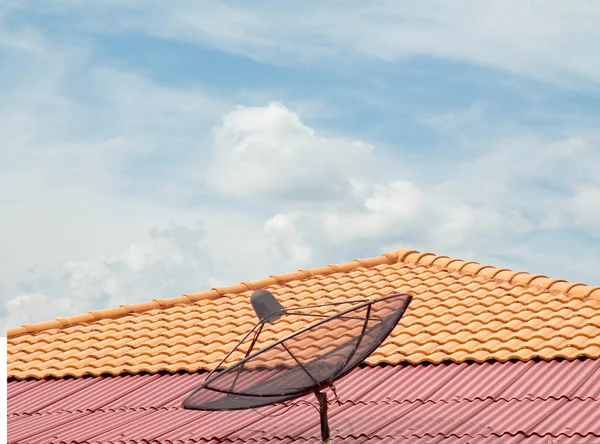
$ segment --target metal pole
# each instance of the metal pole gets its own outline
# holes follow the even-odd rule
[[[216,367],[213,368],[204,379],[201,386],[199,388],[203,387],[206,382],[208,382],[213,373],[219,369],[222,364],[232,355],[257,327],[261,326],[261,330],[263,325],[263,321],[261,320],[253,326],[251,330],[243,337],[227,355],[223,357]]]
[[[321,427],[321,439],[323,444],[330,444],[330,433],[328,423],[328,418],[327,413],[328,411],[327,394],[319,391],[315,391],[315,394],[319,402],[319,407]]]
[[[261,323],[259,328],[256,332],[250,346],[247,351],[244,359],[248,357],[250,354],[264,326],[264,323]],[[230,391],[231,392],[232,392],[243,369],[245,364],[243,360],[242,360],[237,371],[237,374],[231,386]]]

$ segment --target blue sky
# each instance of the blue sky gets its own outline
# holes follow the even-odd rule
[[[597,56],[599,6],[592,2],[443,1],[315,2],[259,2],[125,1],[84,2],[63,0],[48,6],[41,2],[11,2],[0,7],[0,199],[4,216],[0,221],[0,291],[3,301],[0,324],[10,327],[122,304],[175,295],[302,268],[378,255],[395,248],[412,248],[600,286],[600,131],[600,60]]]

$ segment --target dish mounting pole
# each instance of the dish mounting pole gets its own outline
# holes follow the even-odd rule
[[[323,392],[316,390],[315,393],[319,403],[319,408],[321,428],[321,436],[322,444],[330,444],[330,432],[328,422],[328,411],[327,394]]]

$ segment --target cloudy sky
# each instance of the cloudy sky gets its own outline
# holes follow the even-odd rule
[[[591,1],[317,1],[287,2],[106,0],[102,1],[3,2],[0,11],[0,321],[2,329],[155,298],[173,296],[303,268],[373,256],[398,248],[412,248],[600,286],[600,102],[600,3]]]

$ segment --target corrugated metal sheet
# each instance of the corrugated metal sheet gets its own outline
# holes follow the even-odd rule
[[[600,360],[583,359],[574,361],[522,362],[375,367],[357,369],[336,385],[342,403],[330,406],[330,423],[335,442],[383,442],[524,442],[600,442]],[[9,382],[9,443],[112,443],[179,444],[195,442],[293,442],[318,442],[319,418],[311,395],[286,406],[280,405],[259,409],[263,416],[253,411],[211,412],[186,411],[179,408],[183,397],[203,379],[200,374],[175,374]]]
[[[550,435],[538,436],[526,436],[522,434],[514,436],[506,435],[501,438],[490,439],[489,437],[483,437],[455,439],[446,439],[442,442],[446,444],[499,444],[579,444],[596,444],[600,443],[597,437],[590,435],[585,436],[575,435],[571,436],[563,435],[554,436]],[[278,444],[289,444],[298,442],[304,444],[320,444],[320,440],[316,438],[310,439],[302,439],[294,440],[289,438],[272,440],[262,438],[251,441],[254,444],[268,444],[274,441]],[[440,442],[429,437],[421,438],[400,438],[393,439],[393,443],[406,444],[430,444]],[[202,439],[198,440],[173,443],[167,444],[218,444],[222,442],[216,439],[212,440],[207,440]],[[389,438],[384,439],[378,438],[372,438],[367,441],[367,444],[390,444]],[[243,444],[248,441],[236,440],[232,441],[228,440],[227,443],[234,444]],[[353,440],[344,440],[336,439],[334,444],[340,442],[351,443],[358,442]],[[156,441],[144,441],[139,444],[163,444]]]

